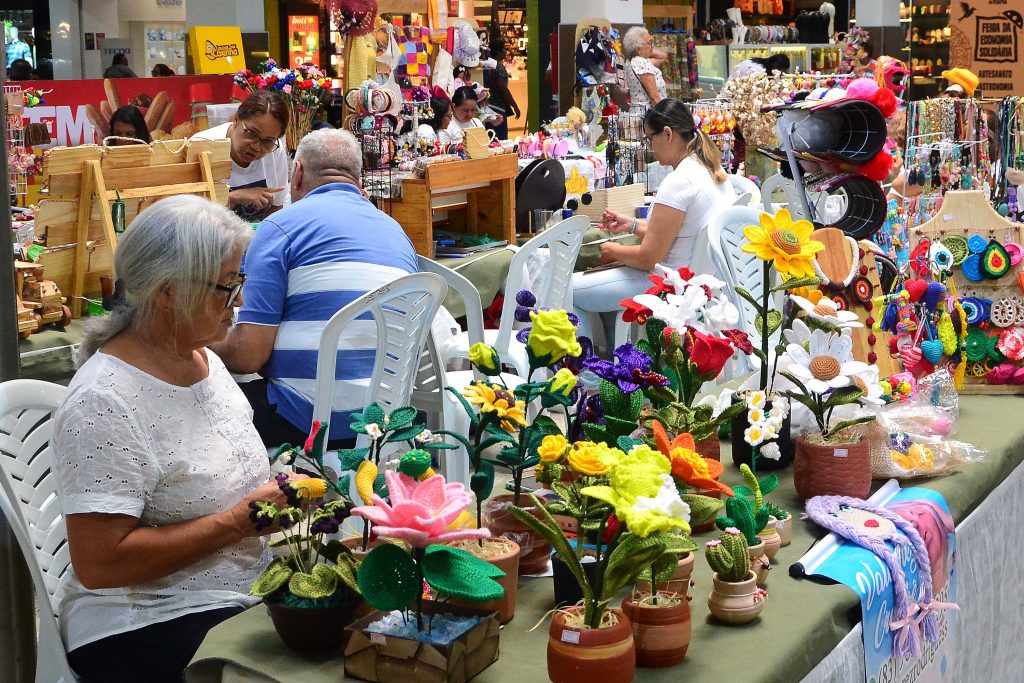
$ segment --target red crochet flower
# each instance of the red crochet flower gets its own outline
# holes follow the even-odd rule
[[[665,283],[665,277],[657,274],[649,274],[648,278],[654,285],[646,291],[646,294],[650,294],[658,296],[664,293],[677,294],[675,290],[674,286]],[[685,266],[676,270],[683,281],[689,281],[695,274]]]
[[[730,329],[721,331],[729,340],[735,348],[747,355],[753,354],[753,346],[748,334],[738,329]]]
[[[637,303],[631,298],[620,301],[620,306],[624,308],[622,316],[623,321],[629,323],[635,322],[641,325],[645,324],[648,318],[652,315],[653,311],[647,307]]]
[[[733,348],[729,340],[705,334],[689,327],[684,340],[684,347],[689,356],[691,363],[705,381],[717,377],[733,354]]]

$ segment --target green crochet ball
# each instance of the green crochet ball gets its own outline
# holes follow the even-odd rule
[[[422,449],[416,449],[407,452],[401,457],[398,469],[401,473],[418,480],[431,466],[431,457],[430,453]]]

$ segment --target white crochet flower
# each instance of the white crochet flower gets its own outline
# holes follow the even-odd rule
[[[380,427],[377,423],[370,423],[365,426],[365,432],[369,437],[373,441],[375,441],[383,436],[383,433]]]
[[[863,327],[856,313],[839,310],[836,304],[828,298],[822,298],[817,305],[802,297],[795,295],[790,295],[791,300],[805,312],[809,317],[823,323],[842,329]]]
[[[789,372],[803,383],[809,392],[816,394],[824,394],[833,389],[847,386],[852,383],[852,377],[869,369],[866,363],[852,360],[852,339],[847,335],[836,335],[817,330],[812,333],[807,349],[792,343],[786,348],[790,361]]]
[[[781,457],[781,451],[779,445],[775,442],[769,442],[761,446],[759,452],[760,456],[771,460],[778,461]]]

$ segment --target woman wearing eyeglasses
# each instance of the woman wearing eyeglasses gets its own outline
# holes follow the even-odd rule
[[[247,590],[271,558],[264,540],[249,519],[249,503],[264,500],[286,503],[281,489],[270,478],[266,450],[249,417],[252,411],[244,395],[209,345],[224,339],[232,323],[233,306],[241,303],[241,257],[253,231],[226,208],[194,195],[167,198],[140,213],[120,241],[115,255],[116,303],[110,314],[91,322],[79,351],[80,366],[55,417],[52,446],[73,571],[62,579],[61,626],[70,664],[85,681],[178,681],[209,628],[256,603]]]
[[[275,93],[267,91],[256,91],[240,104],[231,121],[198,133],[193,137],[207,139],[229,139],[231,143],[232,172],[228,180],[229,191],[228,206],[244,220],[254,221],[261,220],[287,203],[288,173],[289,164],[282,137],[288,125],[289,115],[286,103]]]

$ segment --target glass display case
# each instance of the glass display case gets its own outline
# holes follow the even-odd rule
[[[129,34],[132,48],[131,67],[138,77],[148,77],[156,64],[166,64],[178,75],[187,74],[186,45],[188,36],[185,24],[180,22],[129,22],[130,30]]]
[[[949,0],[929,0],[927,4],[910,0],[903,0],[900,9],[900,24],[905,33],[906,46],[902,47],[901,58],[909,65],[912,75],[909,94],[911,100],[933,97],[938,95],[941,72],[949,67],[949,44],[950,30],[949,26],[950,6]]]

